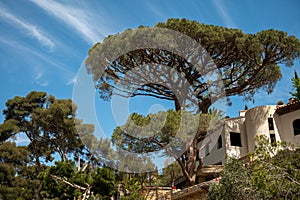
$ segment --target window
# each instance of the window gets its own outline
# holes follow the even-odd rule
[[[274,131],[274,125],[273,118],[269,117],[271,118],[268,118],[268,124],[269,128],[270,138],[272,144],[276,142],[275,132]]]
[[[270,137],[271,143],[275,143],[276,141],[276,139],[275,134],[270,134]]]
[[[242,146],[241,142],[241,138],[240,133],[232,132],[230,132],[230,138],[231,146],[237,146],[241,147]]]
[[[268,118],[269,131],[270,130],[274,130],[274,127],[273,118]]]
[[[220,135],[217,142],[217,149],[221,149],[222,147],[222,136]]]
[[[300,119],[297,119],[293,121],[293,123],[294,135],[300,135]]]

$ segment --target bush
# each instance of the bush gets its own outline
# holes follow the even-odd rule
[[[257,147],[252,156],[255,160],[247,168],[238,160],[234,158],[228,158],[223,171],[221,174],[221,179],[219,184],[212,186],[209,190],[207,197],[214,200],[225,199],[271,199],[299,199],[300,195],[300,149],[294,150],[284,143],[271,144],[267,138],[263,137],[259,137],[257,140]]]

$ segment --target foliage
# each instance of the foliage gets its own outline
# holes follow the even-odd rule
[[[191,101],[195,109],[207,113],[209,106],[224,95],[228,97],[236,95],[240,95],[248,99],[252,99],[254,93],[261,89],[268,93],[272,92],[276,83],[282,77],[279,64],[292,66],[294,59],[298,58],[300,53],[300,42],[295,36],[290,36],[285,32],[271,29],[261,31],[255,34],[245,34],[241,30],[203,24],[185,19],[169,19],[165,22],[157,23],[153,29],[142,26],[134,30],[127,30],[121,33],[105,38],[102,43],[97,43],[89,51],[89,55],[85,62],[88,72],[92,74],[101,98],[107,100],[114,94],[130,97],[144,95],[173,101],[176,110],[188,108],[187,101]],[[207,56],[199,46],[189,43],[187,37],[176,37],[176,33],[172,34],[165,30],[172,30],[187,36],[203,47],[211,58],[214,63],[212,64]],[[210,80],[209,74],[213,69],[214,64],[220,73],[218,80]],[[219,85],[221,79],[225,91],[215,89]],[[177,54],[167,49],[167,47],[178,50]],[[195,63],[205,67],[201,69],[194,67]],[[161,48],[150,48],[155,44]],[[195,102],[188,97],[195,96]],[[213,95],[210,94],[209,90],[213,91]],[[136,49],[134,45],[141,47]],[[176,73],[183,76],[175,76]]]
[[[208,194],[209,199],[286,199],[298,199],[300,195],[300,172],[299,174],[300,166],[299,162],[300,156],[300,149],[293,150],[291,146],[285,143],[270,143],[268,138],[261,136],[257,138],[257,147],[251,156],[254,161],[249,164],[246,168],[240,161],[233,158],[229,158],[221,175],[220,183],[211,187]]]
[[[95,199],[99,198],[104,199],[110,199],[117,191],[117,187],[118,183],[122,183],[130,194],[126,198],[138,198],[139,190],[146,184],[153,184],[157,173],[151,160],[141,157],[139,163],[145,163],[148,165],[140,166],[135,163],[136,160],[132,159],[129,154],[116,154],[110,146],[110,140],[98,140],[94,135],[94,126],[90,124],[85,124],[80,120],[75,118],[75,112],[76,108],[71,100],[57,100],[54,96],[49,96],[43,92],[31,92],[25,97],[16,97],[7,101],[6,106],[8,107],[4,110],[5,118],[4,123],[0,125],[0,134],[1,138],[0,149],[0,199]],[[102,151],[103,155],[110,155],[110,159],[122,169],[129,164],[137,167],[143,171],[150,171],[141,175],[138,170],[136,174],[127,174],[132,178],[126,179],[127,175],[120,178],[115,177],[117,172],[109,168],[105,167],[106,161],[104,157],[98,156],[95,151],[99,151],[99,146]],[[25,133],[29,140],[28,146],[22,147],[6,140],[13,140],[19,133]],[[59,155],[54,165],[44,165],[44,161],[52,161],[54,154]],[[81,143],[80,138],[84,141],[85,146]],[[118,172],[117,176],[122,173]],[[111,159],[116,155],[115,159]]]
[[[118,148],[137,153],[153,152],[163,148],[173,142],[173,149],[165,149],[166,153],[176,152],[174,157],[180,165],[189,185],[196,185],[196,175],[202,164],[198,156],[198,144],[205,136],[210,122],[213,117],[209,113],[209,109],[216,101],[225,96],[230,105],[230,96],[242,95],[246,100],[252,100],[256,91],[263,90],[270,94],[281,77],[280,65],[292,66],[294,62],[300,55],[300,42],[295,36],[290,36],[285,32],[271,29],[252,34],[244,34],[241,30],[203,24],[185,19],[169,19],[165,22],[157,23],[153,29],[142,26],[134,30],[130,29],[118,34],[106,37],[103,42],[95,44],[89,51],[88,57],[85,62],[88,73],[92,74],[97,89],[102,99],[109,100],[114,94],[125,97],[148,96],[173,101],[176,112],[167,111],[167,120],[163,126],[160,120],[148,127],[161,131],[154,132],[146,128],[150,118],[162,119],[164,113],[159,113],[155,115],[142,116],[138,114],[132,114],[125,125],[114,130],[112,141]],[[188,143],[182,143],[188,136],[188,131],[177,140],[176,133],[180,128],[193,131],[196,126],[192,125],[195,121],[201,125],[197,131],[194,139],[189,140],[190,147],[182,147]],[[185,121],[187,127],[178,127],[180,116],[185,113],[181,110],[204,114]],[[177,149],[175,144],[182,144]],[[212,74],[218,77],[214,80]]]
[[[294,99],[295,100],[297,101],[300,100],[300,77],[299,79],[298,75],[296,71],[294,72],[295,74],[293,78],[292,77],[292,82],[293,90],[296,92],[290,92],[290,93]]]
[[[134,153],[144,153],[156,151],[160,150],[164,146],[172,142],[176,142],[175,140],[176,134],[179,134],[179,132],[183,132],[188,129],[184,129],[184,126],[189,127],[191,132],[192,130],[196,131],[197,125],[198,125],[196,117],[188,116],[188,113],[184,112],[177,112],[170,110],[166,112],[160,112],[156,114],[151,114],[144,116],[134,113],[129,116],[127,122],[122,126],[116,128],[112,136],[112,142],[118,147]],[[189,120],[185,120],[186,124],[180,120],[186,116]],[[185,137],[183,134],[183,138],[177,138],[183,140],[177,142],[184,142]]]
[[[0,125],[2,141],[21,133],[25,133],[30,141],[28,148],[32,153],[34,159],[38,166],[40,166],[40,158],[44,157],[46,161],[50,161],[53,159],[51,155],[55,152],[59,154],[62,160],[67,160],[67,154],[77,152],[82,146],[80,140],[76,132],[75,125],[75,107],[71,100],[57,100],[54,96],[49,96],[44,92],[38,92],[34,91],[29,93],[26,97],[21,97],[17,96],[12,99],[9,99],[6,103],[6,108],[3,112],[5,119],[4,123]]]
[[[51,177],[51,176],[56,175],[54,176],[64,177],[67,181],[73,181],[69,179],[73,178],[75,171],[75,166],[73,162],[71,161],[67,161],[65,162],[56,162],[54,166],[49,167],[39,176],[43,176],[44,184],[44,192],[41,193],[42,197],[47,198],[54,198],[63,199],[70,198],[73,196],[78,197],[80,194],[80,189],[74,188],[62,182]]]
[[[258,198],[256,194],[255,189],[251,184],[251,180],[249,172],[248,172],[240,161],[234,158],[228,158],[224,167],[224,171],[221,174],[221,179],[219,183],[210,187],[208,195],[209,199],[222,200],[229,200],[233,199],[238,200],[242,200],[246,199],[253,200],[259,199]]]
[[[142,189],[142,185],[140,183],[138,179],[133,177],[133,178],[130,177],[129,179],[125,180],[124,185],[124,192],[125,192],[124,196],[121,197],[122,200],[129,200],[142,199],[142,197],[140,195],[140,190]]]
[[[182,172],[187,179],[188,184],[191,185],[195,184],[197,171],[201,169],[202,165],[201,161],[199,158],[199,151],[198,146],[199,142],[205,137],[209,127],[217,128],[219,124],[218,123],[222,112],[214,109],[210,109],[209,114],[192,114],[186,111],[177,111],[169,110],[165,112],[161,112],[144,116],[134,113],[130,115],[126,123],[122,126],[116,128],[112,136],[112,142],[120,149],[140,154],[150,152],[161,151],[163,156],[173,157],[178,163],[181,168]]]
[[[0,186],[1,184],[0,191],[0,199],[17,199],[21,197],[24,199],[33,199],[34,195],[34,191],[38,185],[39,182],[34,175],[36,172],[35,166],[29,166],[30,162],[29,157],[29,153],[26,147],[16,146],[16,144],[11,142],[5,142],[0,145]]]
[[[259,193],[263,199],[298,199],[300,192],[300,172],[299,174],[300,166],[299,162],[300,156],[300,149],[293,150],[293,146],[283,142],[271,143],[269,141],[266,137],[261,136],[257,138],[257,147],[252,155],[255,160],[254,164],[249,167],[252,177],[252,184],[257,188],[259,188]]]
[[[284,105],[284,102],[281,100],[280,100],[275,104],[278,105]]]
[[[100,195],[102,199],[110,199],[111,195],[112,196],[115,192],[116,194],[117,186],[115,175],[113,170],[109,168],[104,167],[102,168],[97,168],[94,173],[92,173],[93,182],[91,186],[92,186],[92,191],[94,194],[98,194]]]
[[[56,162],[55,166],[48,167],[46,171],[42,174],[44,182],[44,190],[41,195],[45,198],[57,199],[78,198],[83,198],[85,192],[89,197],[100,197],[103,199],[109,199],[114,193],[116,188],[115,183],[114,171],[110,169],[103,167],[105,168],[88,169],[84,171],[80,171],[76,170],[76,164],[72,161],[66,161],[62,162]]]
[[[115,171],[104,166],[108,163],[102,155],[108,155],[115,168],[117,163],[119,168],[123,168],[129,164],[136,167],[143,171],[149,171],[148,173],[140,174],[138,173],[132,176],[138,183],[140,189],[144,184],[153,183],[153,175],[157,173],[151,160],[141,157],[139,163],[148,164],[141,166],[137,165],[130,155],[116,154],[110,146],[110,140],[98,140],[94,135],[94,126],[90,124],[83,124],[82,120],[76,119],[75,116],[76,107],[71,100],[58,99],[43,92],[32,92],[24,97],[16,97],[7,101],[6,106],[7,107],[4,111],[5,119],[4,123],[0,124],[0,174],[1,190],[0,199],[7,199],[83,199],[94,198],[109,199],[117,192],[117,181],[121,183],[125,183],[127,190],[131,192],[131,196],[135,194],[135,187],[127,182],[127,178],[116,180]],[[17,146],[15,143],[7,142],[7,140],[13,140],[20,133],[25,133],[29,140],[29,144],[25,147]],[[60,156],[56,158],[54,165],[44,165],[45,163],[54,159],[55,154]],[[99,149],[103,151],[98,155]],[[81,143],[81,138],[85,143]]]

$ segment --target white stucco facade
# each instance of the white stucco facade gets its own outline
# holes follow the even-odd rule
[[[201,158],[202,156],[204,165],[220,164],[225,162],[226,155],[232,156],[238,158],[244,157],[254,150],[255,146],[255,137],[257,136],[264,135],[270,139],[270,141],[285,141],[294,145],[300,148],[300,135],[296,130],[300,125],[300,101],[297,102],[280,107],[274,105],[260,106],[245,111],[241,111],[239,117],[225,119],[221,128],[219,129],[217,134],[213,134],[215,138],[220,137],[222,138],[218,140],[216,139],[210,141],[210,151],[208,155],[206,148],[206,153],[201,152]],[[221,139],[222,144],[219,143]]]
[[[293,124],[298,118],[298,123],[300,123],[299,121],[300,117],[300,109],[296,109],[296,110],[291,112],[285,113],[281,115],[277,113],[274,115],[274,119],[277,126],[277,128],[279,132],[280,141],[285,141],[294,145],[297,147],[300,147],[300,134],[296,135],[295,136],[294,124]]]

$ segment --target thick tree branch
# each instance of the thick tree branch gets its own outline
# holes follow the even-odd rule
[[[63,178],[59,177],[55,175],[50,175],[52,178],[63,182],[69,185],[74,188],[81,189],[79,190],[84,190],[84,192],[87,188],[81,186],[70,182]]]

